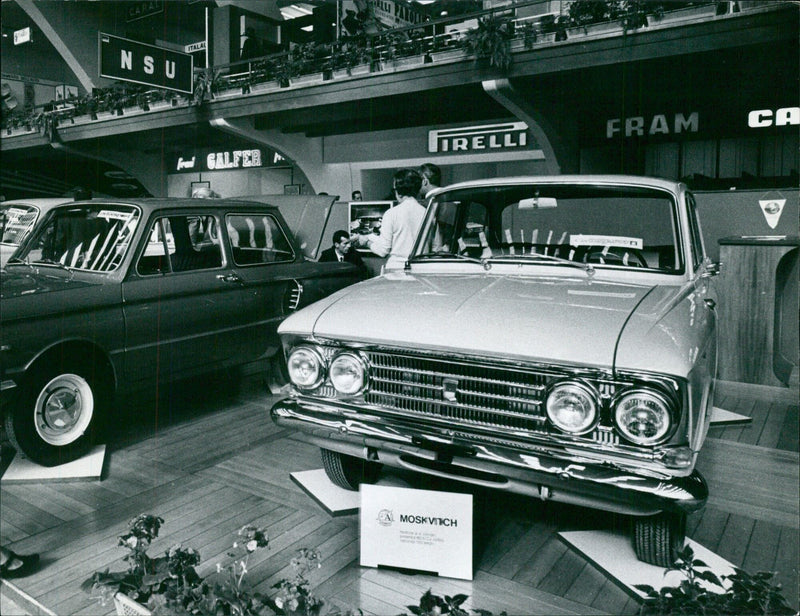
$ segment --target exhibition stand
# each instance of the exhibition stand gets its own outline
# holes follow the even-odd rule
[[[635,598],[642,599],[646,596],[636,585],[648,585],[656,589],[679,586],[685,578],[680,571],[670,571],[660,567],[647,564],[636,558],[629,536],[609,531],[575,531],[559,533],[559,537],[570,547],[575,550],[602,571],[619,586]],[[686,544],[692,548],[695,557],[705,563],[709,569],[721,580],[723,575],[730,575],[734,573],[733,565],[694,541],[687,539]],[[701,585],[711,592],[720,593],[725,589],[698,579]]]
[[[106,449],[106,445],[98,445],[85,456],[74,461],[57,466],[49,467],[40,466],[22,455],[16,454],[0,480],[2,484],[21,483],[38,483],[101,480],[104,466]]]

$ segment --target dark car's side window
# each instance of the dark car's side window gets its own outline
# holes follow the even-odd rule
[[[174,215],[155,219],[147,235],[147,244],[137,264],[137,272],[141,275],[220,268],[223,264],[223,258],[220,241],[218,220],[212,215]]]
[[[290,243],[276,219],[268,214],[227,214],[226,219],[226,226],[232,250],[233,261],[236,265],[241,266],[263,263],[290,262],[294,261],[294,254]]]

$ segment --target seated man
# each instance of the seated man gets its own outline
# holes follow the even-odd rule
[[[335,261],[352,263],[365,272],[368,270],[357,250],[353,249],[349,233],[343,230],[336,230],[333,235],[333,245],[329,248],[322,251],[319,258],[319,262],[328,262]]]

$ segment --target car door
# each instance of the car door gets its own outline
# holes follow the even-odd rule
[[[158,213],[151,218],[130,272],[123,284],[123,307],[126,323],[126,376],[130,383],[158,377],[162,381],[219,367],[236,357],[238,336],[243,335],[242,321],[244,288],[241,281],[231,268],[223,250],[220,231],[222,219],[217,210],[199,209]]]
[[[690,377],[692,389],[696,396],[691,405],[700,409],[703,414],[697,416],[697,420],[692,438],[692,448],[698,450],[704,439],[708,429],[713,408],[713,397],[717,363],[717,336],[716,311],[717,297],[713,278],[718,271],[706,256],[695,200],[691,193],[686,193],[687,216],[689,236],[691,246],[687,254],[688,267],[693,273],[694,288],[689,309],[694,311],[689,322],[699,330],[697,354]],[[710,387],[703,390],[700,383],[709,383]]]
[[[272,354],[280,347],[276,328],[289,310],[289,304],[300,290],[300,285],[294,280],[300,273],[302,259],[282,219],[276,210],[265,208],[254,208],[250,210],[227,211],[225,215],[225,232],[229,240],[231,267],[233,273],[241,282],[244,294],[240,307],[240,331],[242,345],[240,352],[243,358],[254,359]]]

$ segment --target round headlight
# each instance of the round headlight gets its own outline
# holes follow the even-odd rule
[[[364,363],[358,355],[346,351],[335,356],[330,365],[329,372],[329,378],[334,388],[340,393],[348,395],[353,395],[362,391],[366,383],[366,368]]]
[[[308,347],[299,347],[292,350],[287,359],[287,365],[289,377],[294,385],[302,389],[312,389],[318,387],[324,379],[324,363],[319,353]]]
[[[670,430],[672,422],[669,404],[665,397],[654,391],[638,389],[622,393],[616,403],[614,413],[614,420],[618,429],[627,440],[640,445],[651,445],[662,441]]]
[[[554,386],[548,395],[546,403],[546,411],[551,422],[562,431],[572,434],[582,434],[592,430],[598,418],[596,396],[588,386],[577,382],[564,382]]]

